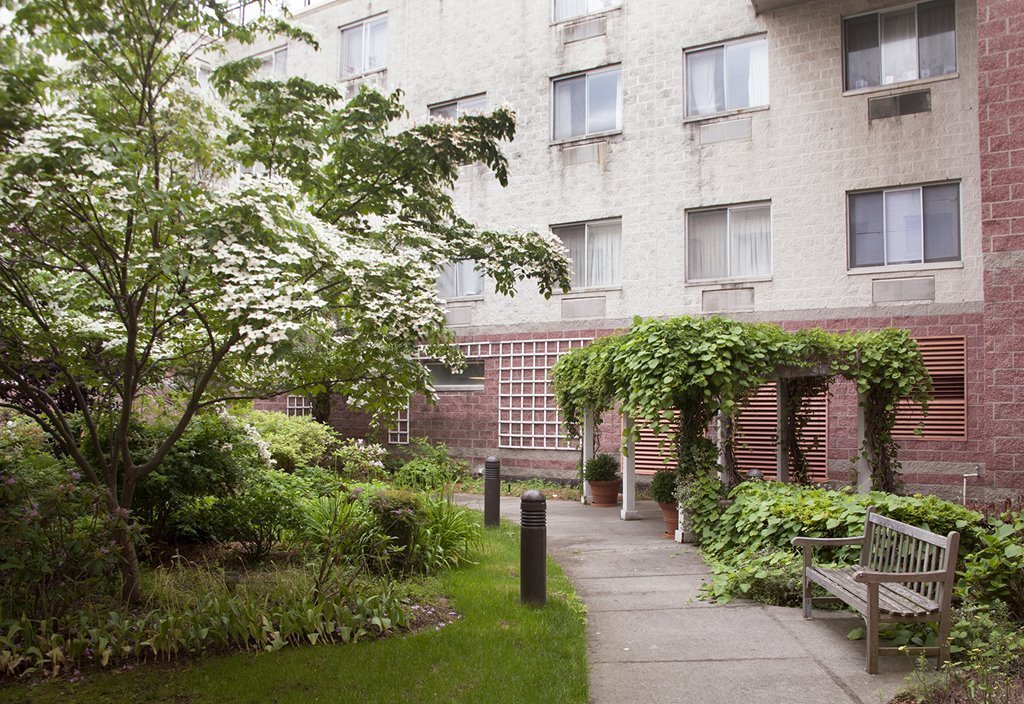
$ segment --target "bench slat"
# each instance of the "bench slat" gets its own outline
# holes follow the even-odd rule
[[[853,574],[863,568],[859,566],[836,568],[811,568],[807,573],[808,578],[824,587],[861,613],[865,612],[867,604],[867,585],[853,581]],[[881,584],[879,590],[879,609],[896,616],[919,616],[937,612],[940,608],[937,603],[899,584]]]
[[[871,513],[868,519],[870,523],[886,527],[895,532],[911,536],[917,539],[942,548],[948,547],[948,537],[938,535],[929,531],[905,524],[885,516],[875,513]]]

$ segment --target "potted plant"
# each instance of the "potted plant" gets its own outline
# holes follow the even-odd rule
[[[582,475],[584,480],[589,483],[591,489],[593,506],[616,506],[620,485],[620,479],[618,473],[619,463],[616,457],[608,453],[600,453],[587,461],[583,467]]]
[[[678,506],[676,497],[677,481],[677,472],[666,470],[659,470],[653,477],[650,488],[651,496],[660,506],[665,527],[664,537],[674,538],[679,521]]]

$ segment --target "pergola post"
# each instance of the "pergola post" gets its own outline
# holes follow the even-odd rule
[[[639,518],[636,505],[635,443],[632,437],[633,421],[631,417],[624,415],[624,424],[628,439],[622,448],[621,464],[623,502],[620,516],[624,520],[635,520]]]
[[[582,445],[582,460],[584,468],[593,457],[594,453],[594,414],[591,408],[587,408],[584,413]],[[584,479],[581,502],[585,504],[590,504],[592,500],[592,495],[589,482]]]
[[[872,477],[871,466],[864,454],[867,431],[865,408],[867,397],[866,393],[858,392],[857,419],[856,423],[858,455],[856,460],[857,480],[857,493],[869,493],[872,488]]]
[[[776,383],[777,438],[776,477],[778,481],[786,483],[790,482],[789,473],[789,455],[787,426],[789,419],[786,410],[788,403],[788,386],[782,379],[778,379]]]

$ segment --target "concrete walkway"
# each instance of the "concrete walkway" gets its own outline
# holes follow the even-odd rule
[[[722,606],[698,600],[699,585],[709,578],[709,571],[693,547],[660,538],[663,523],[656,503],[638,502],[641,521],[620,521],[617,509],[587,507],[575,502],[548,501],[548,549],[572,580],[588,610],[591,703],[598,704],[685,702],[692,704],[833,704],[884,704],[902,687],[905,676],[914,668],[908,657],[882,657],[880,675],[864,673],[864,641],[849,641],[845,635],[863,622],[853,613],[817,613],[814,621],[804,621],[800,609],[773,607],[742,601]],[[502,518],[519,521],[519,498],[502,497]],[[483,497],[465,497],[466,504],[482,509]]]

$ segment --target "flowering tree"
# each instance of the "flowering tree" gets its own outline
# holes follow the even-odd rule
[[[444,262],[474,258],[501,293],[512,294],[518,281],[534,279],[542,295],[568,286],[568,263],[558,242],[547,234],[485,231],[458,217],[449,194],[461,164],[483,161],[504,185],[507,167],[498,143],[513,138],[515,116],[508,110],[400,129],[400,96],[364,92],[346,103],[334,88],[293,77],[283,82],[260,76],[254,59],[225,64],[213,74],[216,94],[197,85],[193,57],[232,42],[246,44],[262,31],[282,32],[295,41],[310,41],[303,31],[279,21],[237,27],[214,0],[39,0],[19,6],[0,40],[0,278],[0,404],[34,418],[79,468],[84,479],[105,487],[108,510],[119,517],[130,511],[137,482],[158,467],[197,412],[224,401],[329,387],[380,419],[390,417],[416,391],[430,392],[429,377],[416,359],[418,350],[453,364],[460,363],[433,286],[436,270]],[[163,402],[176,409],[173,428],[149,457],[135,457],[129,446],[129,429],[142,402]],[[122,542],[124,598],[138,596],[138,561],[127,529]],[[257,175],[237,176],[239,165],[256,167]]]

